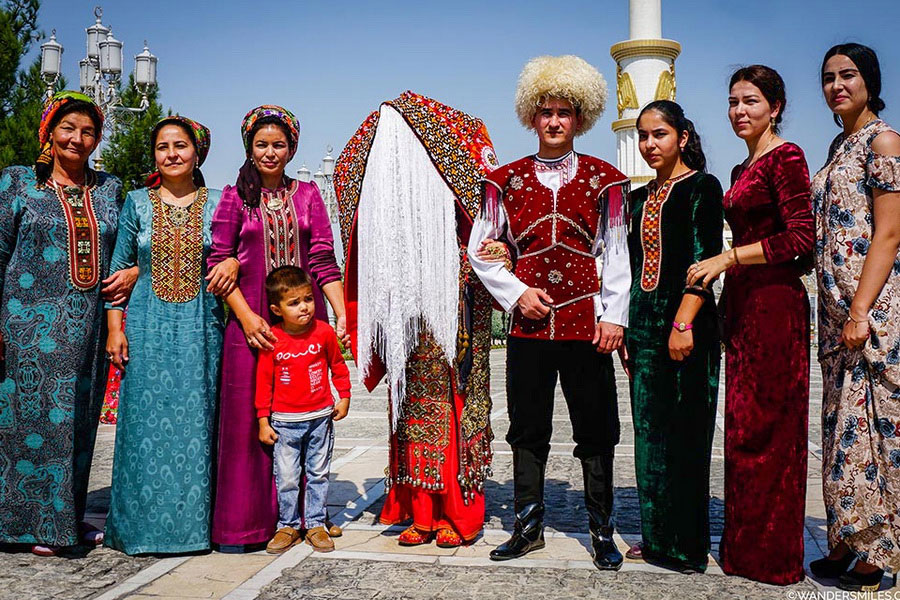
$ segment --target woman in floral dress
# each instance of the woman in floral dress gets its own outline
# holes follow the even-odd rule
[[[872,50],[858,44],[843,44],[827,51],[821,72],[824,98],[844,131],[832,143],[826,165],[815,176],[812,187],[817,236],[816,262],[819,296],[819,359],[823,373],[823,481],[830,555],[811,564],[811,571],[822,577],[839,577],[839,588],[852,591],[877,591],[885,569],[896,573],[900,563],[900,529],[898,493],[900,489],[900,260],[897,255],[900,244],[900,136],[877,116],[885,104],[880,98],[881,82],[877,58]],[[854,558],[858,559],[853,570],[846,572]]]

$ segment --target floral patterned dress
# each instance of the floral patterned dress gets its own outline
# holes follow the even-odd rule
[[[869,314],[871,337],[863,346],[852,350],[837,346],[864,265],[874,229],[872,190],[900,191],[900,157],[882,156],[872,151],[871,141],[891,127],[877,119],[850,136],[839,135],[831,147],[828,162],[814,178],[812,188],[817,237],[816,262],[819,296],[819,359],[823,372],[823,483],[830,549],[844,540],[863,561],[894,571],[900,566],[900,522],[898,518],[900,482],[900,257],[894,261],[892,270]]]

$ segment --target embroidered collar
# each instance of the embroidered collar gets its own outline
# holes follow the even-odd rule
[[[556,167],[560,165],[565,162],[571,161],[574,156],[574,149],[562,156],[557,158],[543,158],[536,154],[532,157],[539,163],[545,166],[550,167]]]

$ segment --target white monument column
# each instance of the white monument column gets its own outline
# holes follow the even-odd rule
[[[618,169],[631,178],[633,187],[638,187],[650,181],[655,175],[639,154],[636,120],[641,108],[651,101],[665,99],[674,101],[676,94],[675,71],[675,60],[681,52],[681,44],[672,40],[662,39],[661,12],[661,0],[629,0],[629,39],[612,46],[610,52],[617,65],[617,99],[618,119],[611,124],[617,138],[617,151]]]

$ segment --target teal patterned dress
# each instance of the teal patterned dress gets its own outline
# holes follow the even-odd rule
[[[127,338],[130,356],[121,383],[110,506],[105,544],[128,554],[192,552],[209,549],[217,389],[222,348],[223,314],[221,303],[205,289],[206,259],[211,241],[210,224],[221,192],[201,188],[189,209],[179,210],[162,203],[155,191],[143,189],[129,193],[122,211],[113,262],[119,269],[137,264],[141,271],[128,304]]]
[[[51,186],[38,186],[32,167],[14,166],[0,172],[0,328],[5,348],[5,363],[0,384],[0,542],[68,546],[78,544],[78,525],[84,514],[93,449],[108,367],[104,359],[106,331],[99,282],[84,291],[75,287],[84,280],[72,276],[70,259],[85,258],[89,264],[80,274],[94,280],[107,277],[120,208],[121,181],[102,172],[91,175],[89,216],[83,219],[89,234],[85,245],[70,247],[70,243],[80,243],[70,231],[76,223],[67,222],[65,205]]]

